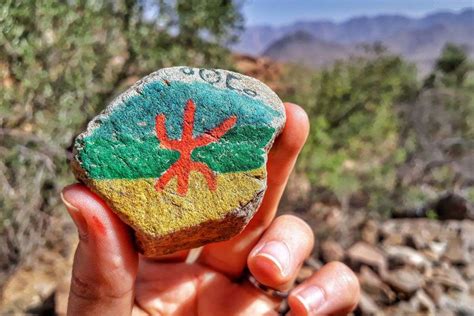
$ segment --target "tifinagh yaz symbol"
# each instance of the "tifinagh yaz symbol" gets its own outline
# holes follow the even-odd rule
[[[195,148],[205,146],[211,143],[216,142],[234,126],[237,120],[237,116],[232,116],[228,118],[211,130],[195,138],[193,136],[196,106],[191,99],[187,101],[184,113],[182,135],[180,140],[173,140],[168,137],[165,124],[166,118],[164,114],[157,115],[155,119],[156,123],[156,134],[161,146],[167,149],[178,151],[180,155],[179,159],[155,182],[155,189],[159,191],[163,190],[169,181],[176,175],[178,184],[177,189],[179,195],[185,195],[188,191],[190,171],[195,170],[201,172],[204,176],[208,184],[210,190],[216,190],[217,185],[216,176],[206,164],[200,162],[192,161],[191,156],[192,152]]]

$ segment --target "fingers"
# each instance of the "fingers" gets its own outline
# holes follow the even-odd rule
[[[357,277],[348,267],[339,262],[332,262],[325,265],[311,277],[292,291],[288,300],[292,316],[315,315],[346,315],[355,308],[359,300],[360,294],[360,288]]]
[[[77,184],[64,188],[62,198],[78,229],[80,239],[74,260],[68,308],[68,315],[82,315],[86,312],[91,315],[130,315],[133,303],[133,291],[138,263],[138,256],[134,249],[132,240],[129,234],[127,226],[120,221],[98,197],[82,185]]]
[[[199,261],[217,270],[232,276],[236,276],[240,274],[246,265],[247,258],[249,253],[264,231],[269,226],[275,215],[280,200],[289,176],[293,168],[299,153],[307,137],[309,129],[308,117],[302,108],[297,105],[289,103],[285,103],[286,113],[286,124],[281,134],[275,142],[269,154],[267,165],[267,189],[262,203],[257,213],[243,232],[229,241],[222,242],[209,245],[204,248]]]
[[[314,238],[313,233],[309,226],[303,221],[295,216],[288,215],[284,215],[277,218],[268,229],[249,255],[248,260],[248,267],[253,276],[261,283],[275,289],[284,290],[289,289],[292,285],[302,264],[312,251],[314,243]]]

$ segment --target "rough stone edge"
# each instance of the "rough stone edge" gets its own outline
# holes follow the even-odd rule
[[[140,252],[145,256],[151,258],[173,253],[180,250],[187,249],[197,248],[212,242],[218,242],[230,239],[243,231],[249,222],[253,217],[261,204],[266,189],[265,187],[256,194],[254,198],[242,208],[237,208],[229,212],[221,219],[207,221],[167,235],[159,238],[135,232],[136,244]],[[202,236],[190,242],[182,243],[176,242],[182,240],[189,240],[186,236]],[[206,233],[206,230],[213,232],[224,231],[228,233],[219,235],[217,237]]]

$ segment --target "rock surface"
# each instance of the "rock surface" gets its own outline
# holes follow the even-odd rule
[[[319,215],[325,218],[339,218],[337,224],[322,221],[320,216],[312,225],[315,233],[323,231],[326,236],[320,235],[320,241],[314,252],[324,260],[328,249],[343,249],[344,257],[340,259],[356,272],[361,286],[361,299],[354,315],[474,315],[474,233],[474,221],[465,219],[461,221],[453,220],[444,221],[424,219],[391,219],[380,221],[369,217],[365,220],[356,213],[345,214],[332,207],[324,207],[318,203],[313,207],[317,212],[309,212],[302,214],[307,221]],[[303,272],[298,277],[298,284],[311,275],[310,269],[317,271],[318,267],[312,269],[306,261]]]
[[[146,256],[153,257],[230,238],[242,230],[258,208],[266,188],[266,166],[267,154],[285,122],[285,114],[282,102],[273,91],[258,80],[233,72],[222,70],[175,67],[162,69],[142,79],[112,102],[105,111],[90,122],[87,131],[77,137],[74,148],[73,170],[77,178],[82,181],[105,200],[114,212],[135,231],[139,248]]]

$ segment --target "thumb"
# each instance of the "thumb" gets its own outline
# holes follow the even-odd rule
[[[113,214],[103,201],[83,185],[76,184],[66,187],[63,191],[61,196],[67,209],[78,229],[80,241],[76,251],[74,259],[68,307],[68,315],[130,315],[134,300],[134,285],[138,264],[138,255],[134,249],[133,242],[127,227],[117,216]]]

